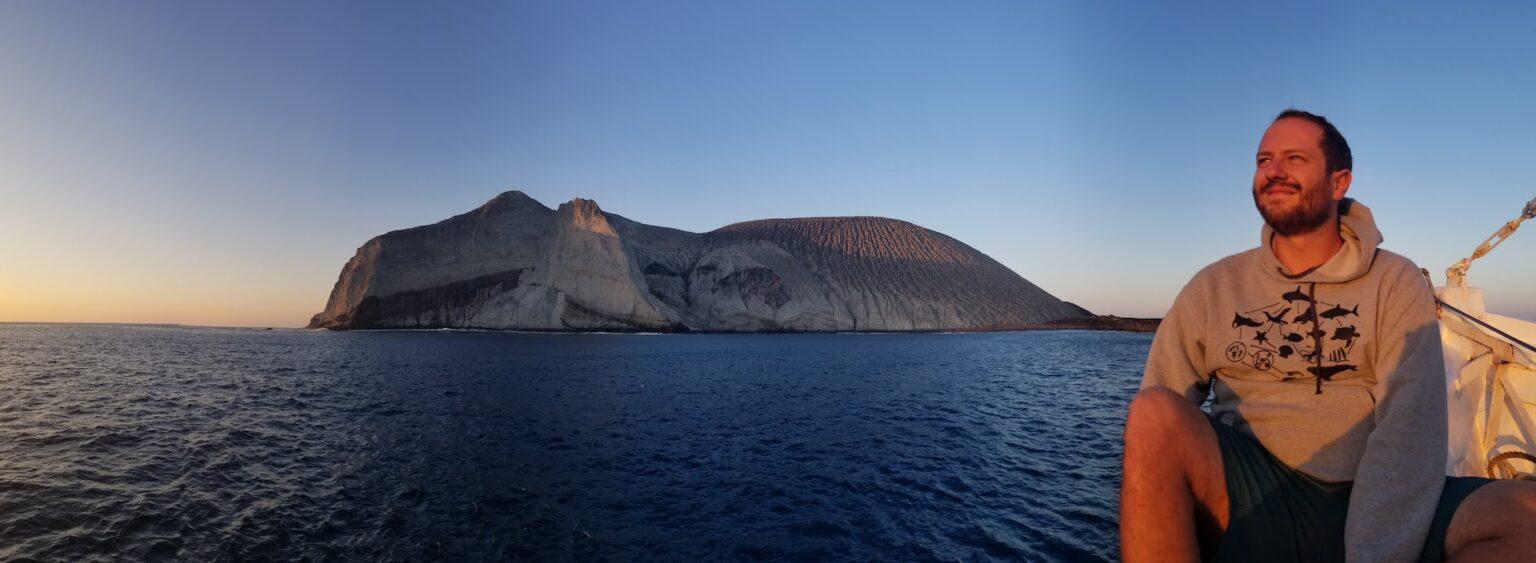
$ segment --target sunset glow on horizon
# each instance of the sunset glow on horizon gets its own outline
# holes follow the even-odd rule
[[[1350,194],[1372,209],[1390,250],[1410,257],[1442,283],[1444,272],[1536,196],[1527,164],[1536,117],[1531,7],[1482,8],[1433,4],[1387,13],[1321,4],[1277,14],[1260,7],[1192,5],[1181,7],[973,4],[941,10],[930,4],[667,2],[298,5],[13,2],[0,9],[0,223],[0,322],[84,322],[299,327],[321,310],[342,266],[368,238],[466,213],[505,190],[520,189],[550,208],[580,196],[638,222],[699,232],[751,219],[854,215],[898,218],[950,236],[985,253],[1052,294],[1099,314],[1157,318],[1199,267],[1257,244],[1261,224],[1249,193],[1253,152],[1269,119],[1292,105],[1329,116],[1350,141],[1357,163]],[[1485,288],[1490,311],[1536,321],[1536,221],[1470,269],[1469,284]]]

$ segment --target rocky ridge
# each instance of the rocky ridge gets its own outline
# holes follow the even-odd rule
[[[902,221],[875,217],[828,217],[746,221],[701,234],[643,224],[601,210],[595,202],[577,198],[552,210],[520,192],[510,190],[470,212],[434,224],[386,233],[365,243],[345,265],[323,311],[310,320],[311,328],[472,328],[571,331],[721,331],[725,332],[997,330],[1040,327],[1094,317],[1088,311],[1057,299],[989,257],[951,237]]]

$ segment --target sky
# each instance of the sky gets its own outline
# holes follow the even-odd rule
[[[1536,7],[1477,3],[1286,4],[1094,2],[254,2],[78,2],[65,0],[0,2],[0,321],[172,323],[241,326],[300,326],[321,309],[343,264],[367,239],[387,231],[436,222],[515,188],[552,207],[579,196],[632,220],[695,231],[769,217],[877,215],[910,221],[968,243],[1055,295],[1101,314],[1160,317],[1188,278],[1207,263],[1257,245],[1261,223],[1249,193],[1258,138],[1275,113],[1292,106],[1327,115],[1348,138],[1356,156],[1351,195],[1372,209],[1389,248],[1430,269],[1437,278],[1536,196],[1530,173],[1536,126]],[[1535,220],[1469,272],[1495,312],[1536,320],[1536,225]]]

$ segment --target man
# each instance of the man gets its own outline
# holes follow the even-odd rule
[[[1344,137],[1323,116],[1287,109],[1265,131],[1256,156],[1252,198],[1265,222],[1260,247],[1225,258],[1201,270],[1181,291],[1154,338],[1140,391],[1131,404],[1126,424],[1120,526],[1123,559],[1128,562],[1177,560],[1288,561],[1536,560],[1536,484],[1444,476],[1447,433],[1445,379],[1432,290],[1413,262],[1377,247],[1382,240],[1368,208],[1345,197],[1352,179],[1352,156]],[[1211,393],[1210,416],[1198,408]]]

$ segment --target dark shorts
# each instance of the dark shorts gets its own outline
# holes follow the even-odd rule
[[[1217,561],[1343,562],[1345,527],[1351,484],[1321,481],[1282,463],[1251,437],[1210,418],[1220,446],[1224,466],[1229,504],[1229,521],[1216,556]],[[1478,487],[1492,480],[1479,478],[1448,477],[1419,561],[1439,563],[1444,557],[1444,542],[1451,518],[1459,504]]]

